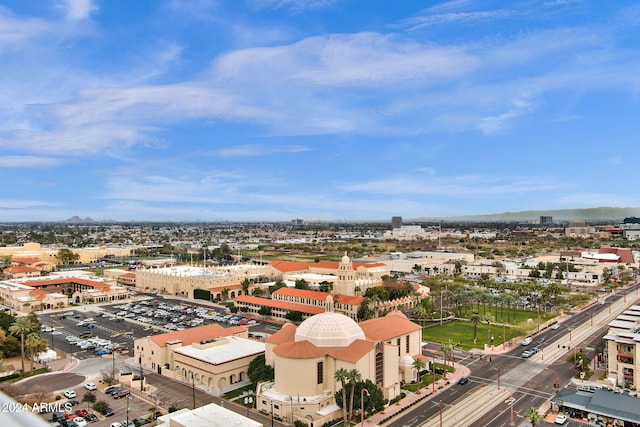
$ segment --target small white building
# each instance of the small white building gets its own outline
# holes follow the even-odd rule
[[[159,427],[258,427],[263,427],[263,424],[259,422],[213,403],[191,410],[184,409],[159,417],[156,425]]]

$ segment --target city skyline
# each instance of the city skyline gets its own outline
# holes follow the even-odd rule
[[[34,3],[8,0],[0,8],[0,60],[4,68],[0,80],[0,175],[4,184],[0,205],[2,221],[61,221],[74,216],[117,221],[192,221],[385,220],[397,214],[405,218],[436,218],[520,211],[639,206],[633,186],[638,147],[639,29],[640,6],[630,1],[602,4],[573,0],[530,3],[458,1],[396,4],[382,1],[332,0],[279,0],[220,2],[54,0]]]

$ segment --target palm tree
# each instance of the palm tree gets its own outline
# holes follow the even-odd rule
[[[340,368],[335,371],[334,376],[335,381],[341,382],[342,395],[343,407],[343,422],[344,426],[347,426],[347,406],[346,391],[345,387],[348,376],[348,371],[344,368]]]
[[[524,413],[524,417],[530,420],[531,424],[532,427],[535,427],[536,423],[540,422],[544,420],[544,418],[539,412],[537,408],[533,407],[531,407]]]
[[[453,346],[450,341],[449,343],[442,343],[439,350],[443,352],[445,369],[444,370],[443,377],[446,381],[446,375],[447,369],[446,371],[447,364],[447,360],[448,356],[453,350]]]
[[[420,393],[420,373],[426,366],[425,362],[421,359],[417,359],[413,362],[412,366],[417,372],[417,393]]]
[[[46,347],[46,341],[42,340],[38,332],[32,332],[28,334],[28,335],[25,341],[25,347],[29,354],[30,360],[30,371],[33,371],[33,367],[34,357],[38,352],[43,351]]]
[[[32,331],[33,325],[31,321],[26,317],[22,317],[16,319],[13,324],[9,328],[9,332],[14,335],[18,336],[19,334],[21,341],[21,357],[22,373],[24,374],[25,369],[24,365],[25,347],[25,335]]]
[[[487,323],[487,344],[491,343],[490,342],[490,326],[494,319],[492,314],[487,312],[488,313],[485,313],[483,317],[483,321]]]
[[[350,396],[349,415],[346,426],[351,426],[351,421],[353,414],[353,405],[356,383],[362,380],[361,373],[356,369],[352,369],[347,372],[347,379],[349,380],[350,388]]]
[[[473,332],[474,332],[473,339],[474,344],[476,344],[477,338],[477,326],[483,319],[483,318],[479,313],[478,311],[474,311],[470,316],[469,319],[473,324],[474,327]]]

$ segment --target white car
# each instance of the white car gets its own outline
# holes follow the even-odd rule
[[[73,390],[67,390],[62,394],[68,399],[72,399],[76,397],[76,392]]]
[[[86,383],[85,385],[85,389],[92,391],[92,390],[96,390],[97,387],[96,386],[94,383]]]
[[[562,425],[566,423],[568,419],[568,417],[567,416],[563,414],[558,414],[560,415],[557,415],[555,420],[555,424],[559,424]]]
[[[559,329],[559,325],[560,324],[556,323],[551,327],[551,329],[555,330]]]
[[[87,422],[83,417],[74,417],[73,420],[74,425],[78,427],[86,427],[88,423]]]
[[[532,338],[531,337],[528,337],[524,338],[522,342],[522,346],[526,346],[530,344],[531,344],[532,340]]]

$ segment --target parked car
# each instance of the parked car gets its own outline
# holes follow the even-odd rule
[[[88,391],[96,390],[97,387],[96,387],[95,383],[86,383],[85,385],[85,389],[90,390]]]
[[[73,390],[65,390],[63,394],[67,399],[71,399],[76,397],[76,392]]]
[[[73,419],[73,423],[74,427],[86,427],[87,425],[87,421],[82,417],[77,417]]]
[[[78,401],[74,399],[70,400],[68,400],[67,403],[72,406],[75,406],[79,404],[79,401]]]
[[[88,415],[88,411],[85,409],[79,409],[75,411],[76,416],[85,417]]]
[[[130,391],[128,390],[121,390],[121,391],[114,393],[113,396],[116,399],[118,399],[129,395],[130,393]]]
[[[562,425],[566,423],[568,419],[567,415],[561,414],[556,415],[555,424],[560,424]]]
[[[117,390],[121,390],[121,388],[117,386],[110,386],[105,389],[105,393],[108,394],[110,394]]]
[[[96,422],[98,421],[98,417],[94,414],[86,414],[88,415],[84,416],[85,420],[92,423],[92,422]]]
[[[107,407],[102,411],[102,415],[106,416],[107,417],[113,416],[115,413],[113,409],[109,407]]]

